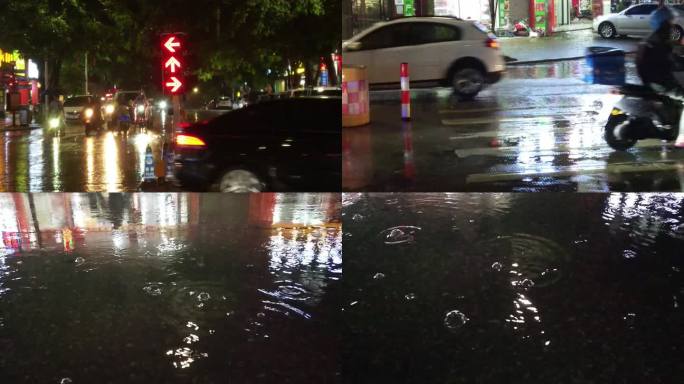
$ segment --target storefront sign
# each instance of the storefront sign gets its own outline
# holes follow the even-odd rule
[[[546,0],[535,0],[534,5],[535,29],[540,29],[546,31],[547,14],[546,9]]]
[[[407,16],[415,16],[414,0],[405,0],[404,3],[404,15]]]
[[[498,0],[498,23],[497,27],[502,28],[508,25],[509,8],[510,4],[510,0]]]

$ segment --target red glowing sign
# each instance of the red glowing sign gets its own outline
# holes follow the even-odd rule
[[[183,56],[186,49],[185,46],[184,34],[180,33],[170,33],[168,34],[162,34],[161,39],[162,59],[161,63],[162,67],[162,86],[164,93],[174,95],[184,93],[186,80],[184,74],[185,70],[185,64]]]

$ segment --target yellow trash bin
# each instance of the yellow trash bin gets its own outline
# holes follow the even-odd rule
[[[347,65],[343,65],[342,72],[342,123],[343,127],[352,127],[365,125],[370,123],[369,99],[367,77],[367,71],[365,66]]]

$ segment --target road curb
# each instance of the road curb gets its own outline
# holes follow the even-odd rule
[[[507,62],[506,65],[507,67],[514,66],[532,65],[557,62],[567,61],[571,61],[583,59],[587,56],[582,54],[582,56],[578,56],[563,58],[557,58],[537,60],[521,61],[517,61]],[[624,54],[629,55],[636,54],[636,51],[628,51]]]

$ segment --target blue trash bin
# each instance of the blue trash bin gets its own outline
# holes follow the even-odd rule
[[[592,84],[613,85],[624,85],[626,80],[625,61],[625,52],[620,49],[609,47],[589,47],[586,51],[586,63],[589,70],[586,81]]]

